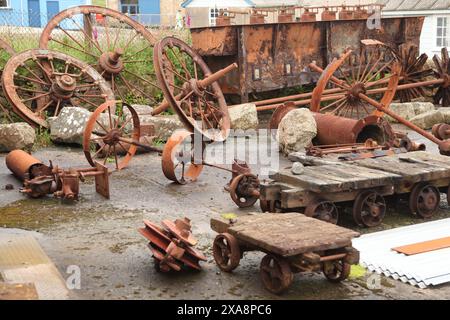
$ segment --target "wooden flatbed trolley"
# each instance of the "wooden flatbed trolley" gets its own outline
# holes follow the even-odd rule
[[[220,269],[226,272],[230,272],[237,268],[245,251],[261,251],[267,254],[261,261],[260,270],[261,279],[266,289],[275,294],[279,294],[288,289],[292,282],[294,273],[305,272],[323,272],[326,278],[332,282],[340,282],[346,279],[350,273],[351,265],[359,263],[359,252],[352,247],[352,239],[359,236],[359,233],[297,213],[275,214],[263,213],[242,216],[229,220],[221,218],[211,219],[211,228],[219,233],[214,240],[213,249],[214,258]]]
[[[347,206],[352,204],[353,218],[359,226],[372,227],[381,224],[386,212],[387,207],[385,198],[389,196],[407,196],[411,213],[422,218],[429,218],[435,213],[439,206],[441,193],[449,194],[450,176],[450,162],[448,157],[421,151],[376,158],[371,158],[347,162],[339,161],[331,161],[294,154],[290,156],[291,160],[302,162],[305,166],[304,174],[294,175],[289,168],[283,169],[271,175],[269,180],[260,185],[260,201],[262,210],[271,212],[303,211],[306,215],[330,222],[337,223],[338,219],[338,210],[337,205]]]

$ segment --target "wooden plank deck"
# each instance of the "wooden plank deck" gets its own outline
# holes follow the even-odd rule
[[[211,219],[211,226],[213,230],[220,233],[225,231],[233,235],[240,241],[251,245],[264,251],[286,257],[293,256],[309,252],[314,252],[351,246],[352,239],[359,236],[359,233],[328,223],[312,218],[307,217],[299,213],[288,213],[284,214],[258,214],[239,216],[236,221],[231,226],[229,221],[221,218]]]
[[[371,188],[395,184],[398,181],[402,179],[402,176],[396,173],[388,172],[350,164],[346,165],[334,165],[312,166],[306,166],[303,175],[292,175],[290,168],[282,169],[270,177],[277,182],[290,184],[294,187],[301,187],[317,193],[330,193],[355,190]]]

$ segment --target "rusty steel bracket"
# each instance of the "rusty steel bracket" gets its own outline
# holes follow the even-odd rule
[[[6,160],[6,164],[12,173],[23,182],[23,188],[19,191],[33,198],[39,198],[51,194],[58,198],[69,200],[78,200],[79,192],[79,181],[84,182],[85,178],[90,177],[95,177],[96,192],[108,199],[110,198],[109,183],[109,172],[107,168],[101,164],[97,162],[95,168],[66,169],[62,169],[57,166],[54,167],[51,161],[49,167],[22,150],[14,150],[7,155]]]

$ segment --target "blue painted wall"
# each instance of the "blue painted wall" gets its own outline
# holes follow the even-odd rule
[[[131,15],[132,18],[146,25],[160,25],[160,0],[139,0],[139,16],[135,16]],[[120,0],[118,10],[121,11],[121,2]]]
[[[0,9],[0,25],[25,26],[29,26],[29,21],[28,0],[10,0],[10,8],[4,9]],[[39,0],[40,10],[39,14],[35,13],[37,17],[35,18],[40,20],[41,27],[43,27],[47,24],[48,20],[47,15],[47,0]],[[87,4],[91,4],[91,0],[59,0],[59,7],[61,11],[70,7]]]

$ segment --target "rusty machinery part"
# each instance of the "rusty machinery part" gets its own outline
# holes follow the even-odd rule
[[[163,272],[168,272],[172,270],[181,271],[184,266],[196,270],[200,270],[201,268],[199,262],[207,260],[205,256],[191,245],[179,240],[176,235],[166,228],[157,225],[147,220],[144,220],[145,227],[137,229],[149,242],[149,248],[153,254],[156,270]]]
[[[136,152],[140,137],[140,123],[138,114],[131,106],[126,103],[115,101],[107,101],[98,107],[91,115],[86,125],[83,137],[83,151],[88,162],[94,167],[96,159],[103,157],[102,161],[104,166],[114,167],[114,170],[121,170],[128,166],[129,163]],[[125,156],[118,149],[127,150]],[[120,103],[120,107],[115,106]]]
[[[338,223],[339,216],[339,212],[337,207],[333,202],[319,199],[311,202],[305,209],[305,215],[309,217],[315,218],[320,220],[334,224]]]
[[[374,191],[363,191],[358,194],[354,202],[353,207],[353,218],[356,224],[361,227],[374,227],[379,226],[382,222],[385,216],[387,207],[384,197],[380,194]]]
[[[91,110],[98,107],[103,102],[114,99],[114,95],[109,85],[96,70],[80,60],[59,52],[39,49],[32,49],[15,55],[6,63],[2,76],[2,83],[7,99],[11,104],[14,112],[33,126],[48,127],[47,117],[57,116],[63,107],[68,106],[82,107]],[[43,66],[48,63],[49,69]]]
[[[176,219],[175,221],[165,220],[162,221],[162,224],[164,227],[173,237],[189,246],[194,246],[199,242],[192,234],[192,228],[190,219],[185,217],[182,219]]]
[[[444,107],[450,107],[450,59],[448,50],[445,46],[441,51],[441,58],[436,54],[433,58],[436,70],[435,75],[444,82],[440,84],[436,84],[437,90],[434,97],[434,102],[443,106]]]
[[[283,292],[289,288],[292,283],[294,276],[288,261],[284,258],[269,254],[267,254],[262,260],[260,266],[260,276],[263,283],[266,289],[271,292],[275,294],[279,294]]]
[[[414,84],[424,81],[435,72],[431,69],[426,67],[428,56],[425,54],[420,55],[419,47],[410,43],[404,43],[399,46],[398,49],[389,48],[396,59],[401,65],[402,69],[400,75],[399,85]],[[402,90],[397,90],[395,100],[400,100],[400,102],[409,102],[417,98],[426,96],[425,88],[422,86],[417,86]]]
[[[220,269],[225,272],[231,272],[239,266],[240,261],[242,253],[237,239],[229,233],[223,233],[216,236],[213,243],[213,254],[215,261]]]
[[[9,102],[5,99],[3,89],[0,82],[0,124],[5,123],[10,123],[14,122],[9,106]],[[1,67],[0,76],[1,76],[4,67],[8,60],[16,53],[14,49],[4,40],[0,39],[0,69]]]
[[[326,114],[314,113],[313,115],[316,121],[318,134],[313,140],[314,145],[336,145],[345,144],[366,143],[366,141],[370,139],[381,146],[393,146],[395,139],[395,134],[392,128],[388,122],[382,118],[375,115],[368,116],[359,120],[351,119],[330,114]]]
[[[264,200],[260,199],[260,207],[262,212],[264,213],[268,212],[269,213],[281,213],[282,211],[281,207],[280,203],[281,204],[279,200]]]
[[[273,113],[269,122],[268,129],[270,130],[274,130],[278,129],[280,123],[283,118],[291,111],[296,109],[295,103],[291,102],[287,102],[277,107]]]
[[[258,178],[255,174],[247,173],[246,174],[242,174],[236,177],[231,181],[229,189],[231,198],[239,208],[245,208],[253,206],[258,200],[260,195],[259,188],[260,183]]]
[[[409,206],[410,210],[413,215],[418,216],[425,219],[431,218],[438,208],[440,201],[440,192],[438,188],[432,185],[425,183],[417,183],[413,188],[410,194],[409,199]]]
[[[50,166],[45,165],[39,160],[21,150],[14,150],[7,155],[6,160],[6,164],[10,171],[23,182],[24,187],[20,191],[33,198],[39,198],[51,194],[58,198],[62,198],[68,200],[77,200],[79,192],[79,182],[84,181],[86,177],[95,177],[95,181],[96,191],[107,199],[110,197],[109,188],[109,173],[107,168],[96,162],[95,168],[67,169],[67,170],[54,167],[50,161]]]
[[[371,139],[367,139],[364,143],[346,144],[335,145],[315,146],[311,145],[305,148],[306,150],[306,155],[310,156],[321,157],[332,154],[353,153],[369,151],[378,150],[385,148],[384,146],[380,146],[377,142]]]
[[[351,269],[351,265],[343,260],[336,260],[332,261],[327,261],[323,262],[322,270],[324,274],[328,281],[335,283],[338,283],[346,279],[347,279],[350,274]]]
[[[184,184],[196,181],[203,169],[203,157],[204,145],[201,143],[195,143],[193,137],[194,134],[185,130],[181,130],[175,132],[168,140],[163,150],[162,157],[162,169],[165,176],[168,179],[179,184]],[[199,152],[201,156],[196,156]]]
[[[228,73],[236,69],[238,64],[232,65],[213,74],[201,57],[189,46],[181,40],[171,37],[167,37],[158,42],[154,49],[154,67],[159,84],[168,103],[177,114],[187,130],[192,132],[197,131],[210,141],[224,141],[228,137],[230,126],[230,120],[227,106],[223,94],[217,81]],[[161,112],[165,108],[158,108]]]
[[[441,124],[437,124],[433,126],[432,131],[433,135],[437,138],[441,140],[446,140],[450,139],[450,125],[448,124],[443,123]]]
[[[365,98],[372,97],[374,101],[379,99],[381,94],[380,104],[388,108],[394,97],[397,89],[401,67],[398,63],[391,60],[385,61],[385,50],[378,54],[369,54],[369,58],[365,59],[366,54],[355,56],[350,49],[338,59],[334,59],[324,71],[314,63],[310,63],[310,68],[315,71],[322,73],[313,92],[310,107],[311,111],[316,112],[329,113],[333,115],[359,119],[372,115],[380,117],[384,114]],[[325,96],[328,100],[326,106],[322,101]],[[390,74],[383,77],[389,66]],[[333,94],[327,94],[327,90],[333,90]]]
[[[153,46],[156,41],[152,34],[142,25],[130,17],[117,11],[102,7],[85,5],[71,8],[62,11],[52,18],[42,32],[39,45],[43,49],[56,49],[67,52],[73,52],[87,63],[97,69],[109,82],[116,97],[124,101],[130,98],[149,105],[158,105],[161,101],[157,98],[161,93],[150,61],[153,53]]]

